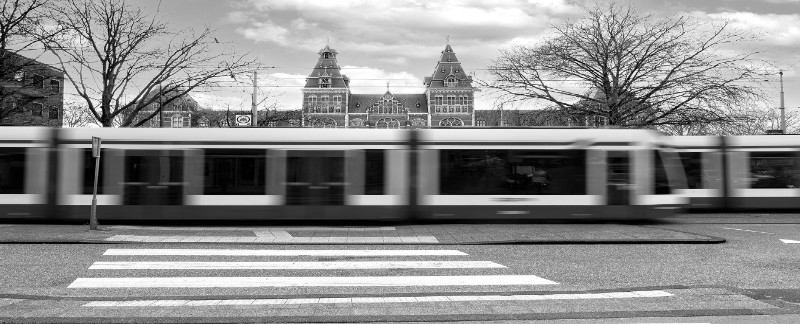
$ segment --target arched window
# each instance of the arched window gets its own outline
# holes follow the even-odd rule
[[[384,119],[379,119],[376,123],[376,128],[400,129],[400,121],[396,119],[392,118],[382,118]]]
[[[199,125],[197,126],[205,128],[209,127],[209,119],[205,117],[203,117],[199,119],[198,123]]]
[[[317,128],[336,128],[337,124],[335,120],[328,118],[321,118],[313,121],[312,126],[312,127]]]
[[[171,118],[171,127],[174,128],[182,128],[183,126],[183,116],[180,114],[173,114]]]
[[[359,118],[355,118],[350,121],[350,127],[352,127],[359,128],[364,127],[365,124],[363,119]]]
[[[448,87],[456,87],[458,83],[458,82],[454,76],[449,76],[445,81],[445,86]]]
[[[415,118],[411,120],[411,123],[412,127],[420,128],[422,127],[426,127],[427,125],[427,121],[421,118]]]
[[[480,118],[476,120],[476,126],[483,127],[487,126],[486,125],[486,120],[482,118]]]
[[[464,126],[462,119],[451,117],[450,118],[446,118],[440,121],[440,126],[447,127],[451,127]]]

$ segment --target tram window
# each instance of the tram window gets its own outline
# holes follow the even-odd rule
[[[24,148],[5,148],[0,150],[0,194],[20,194],[24,193],[25,181],[25,168],[26,156]]]
[[[791,152],[751,152],[749,157],[750,167],[750,173],[747,181],[750,188],[796,188],[800,186],[800,167],[798,167],[797,156]]]
[[[586,152],[578,150],[559,151],[549,150],[442,150],[440,154],[440,186],[442,195],[586,195]]]
[[[94,184],[94,172],[96,163],[95,159],[92,155],[92,149],[85,149],[83,152],[83,183],[82,194],[93,194]],[[108,152],[101,148],[100,163],[100,167],[98,175],[98,182],[97,193],[102,194],[106,191],[103,185],[104,173],[104,168],[102,167],[103,157]]]
[[[208,195],[262,195],[266,193],[266,177],[265,173],[266,159],[266,150],[205,150],[204,193]]]
[[[679,155],[684,169],[688,187],[688,189],[703,189],[702,157],[702,153],[698,152],[680,152]]]
[[[365,188],[364,193],[367,195],[384,195],[385,155],[385,150],[366,150],[365,153],[366,158],[365,165]]]
[[[661,194],[670,194],[672,190],[666,171],[665,162],[661,155],[659,151],[652,151],[654,158],[654,179],[653,183],[654,187],[654,193],[658,195]]]

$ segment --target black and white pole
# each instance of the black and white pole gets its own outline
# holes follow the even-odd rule
[[[252,115],[251,122],[251,127],[258,127],[257,120],[258,122],[257,109],[257,94],[258,86],[257,84],[258,80],[258,76],[257,71],[253,71],[253,87],[252,100],[251,111]]]
[[[92,137],[92,154],[95,159],[94,177],[93,194],[92,205],[91,209],[90,222],[90,230],[97,230],[98,224],[96,216],[96,212],[97,198],[96,200],[98,183],[100,162],[100,156],[101,138],[97,137]]]

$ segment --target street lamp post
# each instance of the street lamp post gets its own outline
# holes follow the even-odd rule
[[[783,74],[783,70],[779,71],[780,79],[780,101],[781,123],[781,129],[783,134],[786,134],[786,121],[785,112],[784,99],[783,80],[782,78]]]

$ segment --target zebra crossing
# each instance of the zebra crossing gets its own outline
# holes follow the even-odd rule
[[[68,288],[219,288],[302,287],[335,287],[370,286],[393,287],[422,286],[537,285],[558,283],[533,275],[457,275],[451,276],[432,275],[428,276],[386,276],[258,277],[215,276],[211,277],[100,277],[78,278]],[[95,261],[88,270],[311,270],[344,270],[389,269],[427,269],[431,270],[450,269],[501,269],[507,267],[491,261],[451,260],[431,260],[408,261],[389,260],[385,261],[180,261]],[[463,252],[455,250],[262,250],[240,249],[108,249],[103,256],[235,256],[258,257],[268,256],[287,257],[319,256],[332,257],[398,257],[421,256],[425,257],[448,256],[469,256]]]
[[[124,275],[127,271],[146,270],[150,274],[155,271],[193,270],[208,271],[216,276],[161,276],[147,277],[125,276],[77,278],[69,285],[68,289],[168,289],[181,288],[185,289],[206,288],[337,287],[356,289],[368,287],[394,288],[423,287],[450,287],[457,291],[459,287],[491,286],[522,287],[529,289],[531,285],[558,285],[558,283],[535,275],[503,274],[463,274],[482,269],[488,269],[502,272],[507,267],[492,261],[478,260],[468,260],[469,254],[456,250],[301,250],[247,249],[107,249],[102,257],[109,258],[123,256],[137,260],[117,261],[97,260],[88,269],[92,275],[94,270],[113,270]],[[303,298],[263,298],[241,299],[247,296],[235,296],[229,299],[148,299],[115,301],[103,300],[88,301],[83,307],[119,307],[240,306],[343,303],[348,304],[378,303],[449,302],[514,300],[521,301],[565,299],[638,298],[664,297],[672,295],[662,291],[632,291],[630,292],[554,294],[547,295],[537,294],[428,294],[417,296],[370,296]],[[226,272],[219,270],[258,270],[260,274],[283,270],[314,270],[324,272],[335,269],[338,276],[226,276]],[[383,270],[408,269],[418,271],[430,271],[431,275],[380,275],[358,276],[360,271]],[[309,257],[340,258],[354,257],[385,258],[380,260],[354,261],[304,261]],[[236,261],[186,261],[181,257],[216,256],[237,257]],[[399,257],[448,258],[447,260],[384,260]],[[442,269],[458,269],[458,275],[438,275]],[[145,260],[152,257],[176,259],[168,261]],[[263,257],[277,258],[277,261],[264,261]],[[351,270],[353,275],[341,275],[343,271]],[[248,258],[244,262],[237,258]]]

